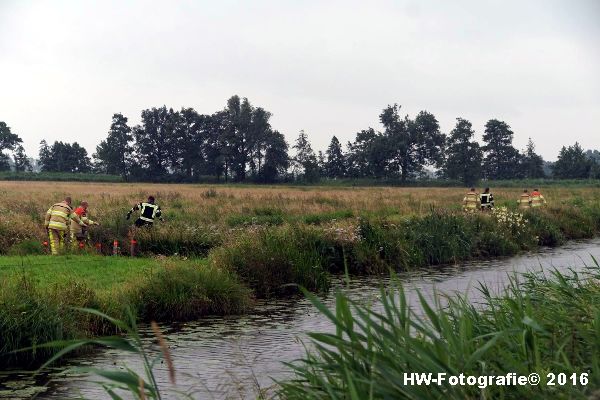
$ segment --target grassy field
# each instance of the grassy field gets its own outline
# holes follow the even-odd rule
[[[334,224],[360,217],[397,219],[430,213],[432,208],[459,211],[465,190],[456,188],[369,188],[221,186],[199,185],[168,185],[54,182],[0,182],[0,211],[3,217],[0,221],[0,254],[40,252],[39,244],[44,238],[43,221],[44,213],[51,204],[60,200],[66,195],[72,195],[74,202],[85,200],[90,203],[90,216],[99,220],[104,225],[92,231],[93,240],[102,242],[108,250],[113,239],[126,240],[129,223],[124,217],[134,203],[145,200],[148,195],[153,194],[164,211],[167,222],[141,240],[142,249],[161,254],[183,253],[204,255],[213,247],[219,245],[232,230],[261,225],[277,226],[292,223],[311,225]],[[551,207],[573,207],[600,203],[600,189],[592,187],[550,187],[543,191]],[[494,191],[498,206],[505,205],[514,209],[520,188],[503,188]]]

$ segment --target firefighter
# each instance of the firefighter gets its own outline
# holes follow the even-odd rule
[[[74,213],[71,204],[71,197],[65,197],[64,201],[55,204],[50,207],[46,213],[44,226],[48,231],[51,253],[52,255],[56,255],[64,249],[64,236],[68,229],[67,223],[71,220],[80,225],[85,225],[78,215]]]
[[[546,205],[546,201],[544,197],[539,191],[538,189],[534,189],[534,190],[531,194],[531,207],[534,208],[544,206]]]
[[[479,199],[479,195],[476,192],[474,187],[472,187],[468,193],[465,196],[463,200],[463,207],[464,211],[472,212],[477,210],[478,206]]]
[[[485,187],[484,193],[480,194],[479,198],[481,209],[481,211],[487,211],[491,210],[494,206],[494,199],[493,195],[490,191],[489,187]]]
[[[82,201],[78,207],[73,211],[80,219],[85,225],[81,225],[75,222],[75,220],[71,220],[70,229],[70,234],[71,244],[73,249],[79,248],[83,248],[89,239],[89,234],[88,227],[94,225],[99,225],[99,223],[92,220],[87,217],[87,212],[88,204],[86,201]]]
[[[524,189],[522,193],[517,201],[519,208],[520,209],[529,209],[531,206],[531,197],[529,194],[527,189]]]
[[[155,204],[155,200],[153,196],[149,196],[147,202],[143,202],[135,205],[127,214],[126,218],[129,220],[131,215],[135,211],[140,211],[140,215],[135,222],[136,227],[148,226],[152,226],[155,218],[157,218],[164,222],[161,214],[161,210],[159,206]]]

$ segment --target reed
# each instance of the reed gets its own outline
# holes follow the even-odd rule
[[[506,399],[588,398],[600,385],[600,352],[597,345],[600,340],[600,285],[600,267],[596,263],[588,273],[564,275],[557,272],[544,275],[513,276],[505,292],[495,297],[484,284],[480,288],[485,303],[477,307],[465,297],[442,297],[438,294],[432,304],[420,296],[421,312],[417,313],[408,304],[407,296],[399,282],[395,281],[391,288],[382,288],[376,307],[355,302],[341,292],[337,293],[335,310],[328,309],[312,294],[305,292],[318,310],[335,325],[335,332],[310,334],[312,345],[303,359],[287,365],[295,374],[294,378],[280,383],[279,397],[287,399],[363,399],[386,398],[409,399],[450,399],[483,398]],[[485,386],[452,386],[448,384],[421,386],[404,384],[404,374],[410,372],[454,375],[499,376],[511,372],[526,376],[536,372],[541,378],[541,385]],[[569,381],[567,385],[548,385],[550,372],[565,375]],[[573,375],[576,383],[570,383]]]

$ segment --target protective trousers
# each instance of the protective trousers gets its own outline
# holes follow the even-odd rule
[[[73,250],[82,249],[84,248],[89,238],[87,234],[83,232],[79,235],[71,231],[70,236],[70,240],[71,246]]]
[[[61,230],[49,229],[48,232],[49,238],[49,242],[52,255],[58,255],[58,253],[63,251],[64,247],[64,236],[65,232]]]

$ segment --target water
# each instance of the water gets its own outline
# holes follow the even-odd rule
[[[233,317],[217,317],[186,324],[165,327],[177,373],[177,389],[187,392],[194,391],[194,398],[223,399],[255,398],[259,387],[263,389],[271,387],[274,379],[282,379],[290,376],[288,371],[282,364],[302,357],[304,353],[303,341],[306,345],[306,331],[331,331],[332,326],[306,299],[295,298],[261,303],[252,315]],[[435,289],[447,294],[458,292],[467,295],[473,303],[480,299],[476,282],[485,282],[491,290],[497,292],[502,290],[512,272],[561,270],[580,270],[593,263],[591,255],[600,260],[600,238],[588,241],[572,242],[565,246],[509,258],[475,262],[403,273],[400,278],[404,284],[411,305],[418,308],[416,289],[430,299]],[[67,375],[62,368],[34,381],[23,381],[24,377],[10,375],[11,385],[25,384],[29,389],[45,385],[37,399],[106,399],[106,395],[98,385],[89,382],[89,377]],[[118,351],[106,350],[70,360],[68,366],[91,366],[110,369],[121,368],[125,365],[138,369],[140,364],[136,358]],[[375,300],[381,285],[386,283],[386,277],[371,277],[352,278],[348,292],[352,298],[361,301]],[[170,387],[165,367],[160,364],[157,375],[161,386]],[[321,299],[332,307],[334,290]],[[342,279],[337,279],[335,286],[343,286]],[[30,398],[24,392],[20,398]],[[174,394],[166,398],[175,398]]]

